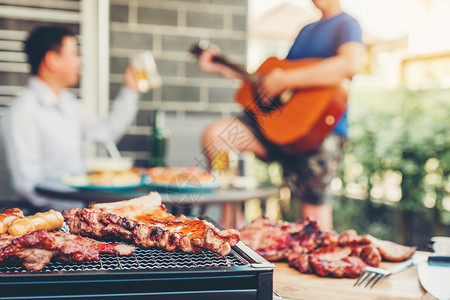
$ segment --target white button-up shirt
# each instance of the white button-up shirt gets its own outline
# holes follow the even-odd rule
[[[139,93],[125,87],[120,90],[107,120],[100,120],[97,115],[87,110],[74,95],[67,91],[62,92],[59,99],[46,83],[36,77],[31,77],[27,87],[16,98],[3,119],[2,129],[7,159],[15,190],[21,195],[37,206],[43,206],[47,204],[45,199],[36,195],[34,191],[36,184],[43,181],[60,179],[63,173],[78,174],[84,172],[84,165],[82,149],[82,141],[86,139],[99,142],[117,141],[125,132],[137,113]]]

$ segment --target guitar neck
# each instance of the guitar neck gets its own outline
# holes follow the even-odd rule
[[[254,81],[253,75],[248,73],[246,69],[243,66],[230,62],[226,57],[219,55],[212,58],[213,62],[219,63],[229,68],[239,74],[242,79],[252,82]]]
[[[217,55],[212,58],[212,61],[223,65],[227,67],[235,72],[244,80],[251,82],[255,82],[255,79],[253,75],[248,73],[246,69],[242,66],[234,63],[232,62],[224,56],[220,55]],[[198,44],[193,45],[190,49],[190,53],[198,57],[205,51],[206,47],[204,46],[205,45],[201,46],[201,42]]]

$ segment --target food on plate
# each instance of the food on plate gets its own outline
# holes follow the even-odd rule
[[[388,241],[384,241],[368,235],[361,236],[354,230],[349,230],[339,234],[335,231],[320,231],[316,221],[309,219],[302,222],[290,223],[282,221],[272,222],[266,218],[258,218],[244,228],[240,230],[241,240],[269,261],[274,261],[286,259],[291,267],[298,269],[302,273],[314,273],[320,276],[341,277],[358,277],[367,266],[378,267],[382,259],[393,261],[403,261],[411,257],[417,248],[404,246]]]
[[[63,213],[71,233],[100,238],[112,238],[120,240],[133,242],[140,247],[147,248],[155,247],[171,251],[179,250],[189,253],[198,253],[206,249],[215,252],[225,257],[230,252],[232,247],[239,241],[239,232],[233,229],[219,230],[212,223],[196,218],[191,219],[181,215],[177,217],[169,214],[162,204],[160,195],[154,191],[145,196],[129,200],[110,203],[95,204],[86,209],[73,208],[69,211]]]
[[[13,221],[19,218],[23,218],[25,216],[24,215],[21,209],[17,208],[11,208],[13,209],[8,209],[3,211],[0,215],[0,235],[1,233],[5,233],[7,232],[10,225]]]
[[[26,234],[20,237],[17,237],[6,234],[0,234],[0,265],[21,265],[26,269],[32,271],[40,271],[52,260],[71,262],[91,261],[95,261],[99,259],[99,253],[113,253],[117,255],[131,255],[135,249],[134,245],[116,244],[110,244],[98,241],[88,238],[62,232],[63,231],[49,232],[41,229]]]
[[[196,167],[155,167],[147,169],[147,174],[153,184],[173,186],[205,186],[209,185],[214,184],[214,178],[210,172],[201,169]]]
[[[87,176],[89,184],[93,185],[102,186],[108,187],[138,185],[141,181],[142,176],[141,173],[141,169],[137,168],[132,168],[124,170],[95,170],[89,171]]]
[[[8,229],[8,233],[12,235],[21,236],[29,232],[34,231],[39,229],[43,229],[49,231],[60,229],[64,223],[64,219],[61,213],[57,211],[53,210],[48,211],[43,213],[37,213],[34,215],[22,218],[19,218],[12,221]]]

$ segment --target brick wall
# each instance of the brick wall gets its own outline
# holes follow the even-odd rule
[[[148,150],[149,119],[154,109],[166,110],[167,124],[172,133],[169,148],[169,165],[193,165],[200,154],[200,135],[203,128],[215,119],[237,114],[239,109],[232,99],[239,82],[204,73],[200,70],[188,50],[192,45],[203,38],[219,46],[224,54],[237,63],[245,64],[247,45],[247,0],[138,0],[131,1],[119,0],[111,0],[110,15],[110,94],[113,99],[122,83],[122,74],[131,57],[142,50],[151,50],[154,54],[157,66],[163,80],[163,86],[144,95],[140,104],[140,111],[133,126],[119,144],[119,148],[124,155],[135,156],[140,165],[146,165],[149,154]]]

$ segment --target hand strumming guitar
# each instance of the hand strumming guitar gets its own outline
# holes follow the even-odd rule
[[[271,71],[267,73],[262,76],[258,85],[257,91],[260,96],[262,104],[269,105],[276,96],[278,96],[289,88],[286,84],[285,77],[286,71],[280,68],[276,68]]]

